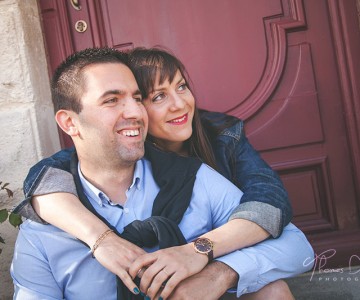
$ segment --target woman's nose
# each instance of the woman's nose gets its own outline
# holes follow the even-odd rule
[[[185,103],[184,99],[179,95],[175,94],[171,96],[172,100],[171,104],[171,108],[172,110],[183,109],[185,107]]]

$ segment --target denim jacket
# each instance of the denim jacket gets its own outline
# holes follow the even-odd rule
[[[238,119],[236,123],[230,127],[223,130],[216,138],[211,141],[217,164],[217,170],[242,190],[244,194],[241,199],[241,204],[234,210],[230,219],[240,218],[249,220],[255,222],[266,230],[275,238],[281,235],[283,228],[292,220],[292,209],[287,192],[280,178],[260,156],[260,155],[250,144],[245,134],[243,121]],[[202,111],[201,115],[202,121],[215,126],[221,126],[223,113]]]
[[[241,189],[244,193],[241,199],[241,204],[234,210],[230,219],[241,218],[254,222],[265,229],[275,238],[281,235],[283,228],[291,221],[292,211],[287,193],[278,175],[261,158],[259,154],[250,144],[245,135],[243,122],[239,119],[234,125],[225,129],[211,142],[217,163],[218,171]],[[42,195],[57,192],[68,192],[77,196],[76,188],[70,171],[70,157],[75,148],[71,148],[60,151],[52,156],[41,161],[31,168],[24,182],[24,191],[26,199],[15,208],[14,212],[38,222],[43,222],[36,214],[30,204],[31,197],[35,195]],[[203,121],[209,122],[216,126],[220,119],[221,113],[209,112],[204,111],[200,114]]]

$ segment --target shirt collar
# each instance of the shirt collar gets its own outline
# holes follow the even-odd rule
[[[101,206],[105,204],[105,202],[110,202],[111,200],[106,194],[96,187],[85,178],[81,171],[80,165],[80,161],[78,164],[78,173],[86,196],[91,199],[97,203]],[[141,180],[143,172],[143,165],[141,161],[142,160],[140,160],[136,162],[135,167],[133,178],[133,180],[128,190],[132,190],[130,189],[135,188],[141,191]]]

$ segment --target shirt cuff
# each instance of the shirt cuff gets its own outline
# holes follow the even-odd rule
[[[254,292],[258,290],[262,287],[257,284],[259,279],[259,275],[258,270],[260,269],[257,264],[251,257],[240,251],[236,251],[218,258],[216,260],[226,264],[230,267],[236,272],[237,272],[239,276],[239,280],[236,289],[237,298],[244,294]],[[235,289],[231,289],[227,292],[235,292]]]
[[[43,195],[51,193],[57,193],[62,192],[74,194],[77,198],[78,197],[75,184],[74,179],[72,174],[66,171],[56,168],[49,167],[45,172],[41,180],[35,190],[33,194],[34,196],[39,195]]]
[[[251,221],[262,227],[264,229],[269,233],[270,233],[272,237],[276,238],[280,235],[281,231],[280,229],[281,211],[280,209],[266,203],[255,201],[248,202],[242,203],[235,209],[230,217],[229,221],[235,219],[243,219]]]
[[[46,170],[36,188],[33,194],[27,194],[25,199],[19,205],[14,208],[13,213],[19,214],[21,216],[36,222],[44,224],[49,224],[40,218],[33,208],[31,204],[31,200],[33,196],[45,195],[52,193],[69,193],[73,194],[78,197],[77,193],[76,188],[72,174],[66,171],[59,169],[50,167]]]

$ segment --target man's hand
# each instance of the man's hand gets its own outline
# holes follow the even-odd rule
[[[203,254],[196,253],[191,242],[185,245],[167,248],[143,255],[137,258],[131,266],[129,272],[132,277],[141,276],[140,290],[152,299],[157,299],[156,295],[159,293],[163,299],[167,299],[177,285],[183,280],[201,271],[208,264],[208,257]],[[144,272],[139,272],[139,270],[144,270]],[[166,282],[165,286],[162,284]]]
[[[204,299],[213,300],[217,300],[230,288],[237,285],[238,279],[238,274],[231,268],[225,264],[216,261],[206,266],[201,272],[200,272],[182,281],[175,289],[168,299],[175,300],[189,300],[187,299],[200,300]]]
[[[102,241],[94,253],[95,258],[99,261],[99,263],[112,272],[118,276],[127,287],[130,291],[135,292],[135,288],[138,288],[133,281],[128,273],[131,264],[140,256],[146,253],[144,250],[126,240],[121,238],[114,233],[111,233]]]

